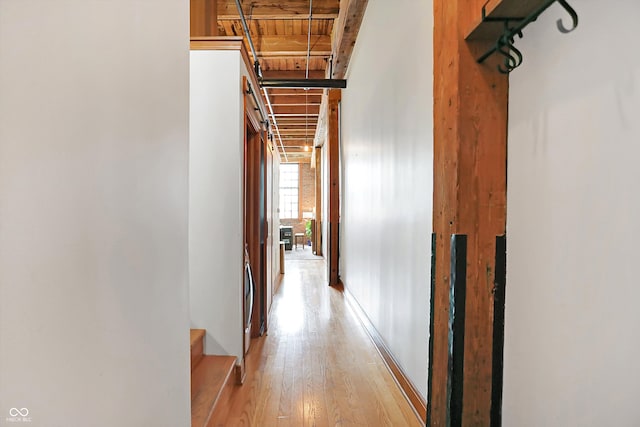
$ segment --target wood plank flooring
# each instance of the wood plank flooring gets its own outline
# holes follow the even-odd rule
[[[398,387],[359,321],[346,303],[341,292],[327,286],[324,261],[299,261],[287,261],[283,283],[273,302],[269,335],[253,340],[246,362],[247,377],[244,385],[235,387],[225,408],[216,408],[216,415],[209,426],[254,426],[258,427],[281,426],[299,427],[306,426],[322,427],[327,426],[423,426]]]
[[[193,369],[191,385],[191,405],[192,419],[191,423],[192,427],[205,427],[219,403],[219,399],[225,390],[226,384],[233,384],[232,374],[236,358],[232,356],[222,356],[208,355],[201,358],[197,366]]]

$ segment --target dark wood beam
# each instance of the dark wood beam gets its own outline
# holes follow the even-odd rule
[[[333,34],[333,74],[328,78],[343,79],[347,69],[364,15],[368,1],[366,0],[341,0],[340,5],[340,13],[334,25]]]
[[[493,315],[493,284],[495,268],[495,237],[505,233],[506,215],[506,162],[508,77],[497,72],[495,61],[481,66],[475,61],[484,48],[481,42],[465,42],[464,37],[486,0],[434,0],[434,162],[433,229],[436,234],[432,351],[430,363],[428,426],[492,426],[491,414]],[[467,247],[465,316],[462,387],[459,402],[447,401],[453,396],[447,390],[453,375],[450,350],[451,344],[449,332],[451,271],[451,238],[453,234],[466,236]],[[461,408],[460,414],[451,414],[452,408]],[[456,418],[461,423],[453,425]]]

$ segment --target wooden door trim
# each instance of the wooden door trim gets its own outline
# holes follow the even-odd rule
[[[340,89],[329,89],[328,114],[328,130],[327,149],[329,184],[328,189],[329,195],[328,199],[329,231],[328,263],[329,271],[329,286],[337,286],[339,282],[339,233],[340,211],[339,152],[339,105],[341,98],[341,93]]]

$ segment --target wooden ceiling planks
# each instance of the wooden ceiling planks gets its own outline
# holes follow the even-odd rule
[[[281,105],[319,105],[321,102],[321,95],[308,95],[304,96],[296,95],[275,95],[270,98],[272,106]]]
[[[273,57],[264,57],[260,60],[262,71],[285,71],[292,70],[305,72],[307,65],[307,57],[279,57],[275,56]],[[314,71],[325,71],[328,61],[328,57],[323,57],[313,56],[309,58],[309,70]]]
[[[286,20],[269,20],[247,19],[247,24],[252,35],[276,35],[280,36],[287,35],[308,35],[308,19]],[[330,35],[333,28],[334,19],[318,19],[313,16],[311,27],[311,35]],[[220,21],[218,21],[218,25],[221,29],[221,35],[243,35],[243,29],[240,19]]]
[[[256,36],[252,36],[257,53],[259,57],[278,56],[297,56],[306,58],[307,54],[307,47],[310,46],[310,56],[323,56],[327,57],[331,55],[331,39],[329,35],[311,35],[309,45],[307,35],[287,35],[286,37],[278,36],[270,36],[264,35]]]
[[[317,124],[317,117],[316,113],[311,115],[301,115],[298,117],[284,117],[280,120],[279,124],[284,131],[296,133],[302,131],[307,128],[314,129]]]
[[[309,116],[318,115],[319,111],[319,105],[316,104],[312,105],[302,105],[291,106],[281,105],[273,107],[276,115],[280,114],[281,115]]]
[[[308,17],[309,13],[309,0],[303,0],[271,1],[265,0],[253,0],[249,1],[241,1],[243,12],[248,19],[276,20],[281,19],[289,20],[292,19],[300,19],[300,17]],[[340,8],[340,0],[314,0],[313,5],[313,16],[322,19],[335,19],[338,15]],[[239,16],[235,0],[218,0],[218,20],[229,20],[238,19]]]
[[[269,93],[274,96],[280,96],[278,95],[289,96],[296,96],[317,95],[322,96],[323,92],[323,89],[310,89],[282,88],[269,88]]]
[[[313,0],[311,22],[309,18],[310,0],[269,1],[265,0],[239,0],[255,47],[264,79],[322,79],[328,76],[330,57],[334,57],[334,78],[340,78],[344,75],[366,5],[367,0]],[[315,136],[323,90],[285,89],[269,89],[268,92],[275,117],[283,138],[299,138],[303,133]],[[235,0],[205,0],[216,1],[218,34],[222,36],[244,36],[244,31]],[[245,45],[252,59],[253,55],[245,37]],[[310,158],[311,151],[302,153]],[[311,36],[310,47],[307,40],[310,32]]]
[[[305,79],[305,69],[300,70],[269,70],[267,71],[263,70],[263,75],[265,79]],[[320,70],[313,70],[309,72],[309,79],[324,79],[324,71]]]

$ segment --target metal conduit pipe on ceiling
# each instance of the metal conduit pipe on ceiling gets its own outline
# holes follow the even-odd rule
[[[253,41],[241,5],[240,0],[235,0],[241,22],[253,55],[255,72],[260,82],[262,79],[262,73],[260,67],[260,65]],[[280,133],[267,90],[263,87],[263,91],[266,99],[273,124],[273,126],[276,131],[285,160],[285,161],[289,161],[282,140]]]
[[[263,79],[261,70],[254,44],[241,5],[240,0],[235,0],[243,28],[248,40],[254,59],[254,63],[261,87],[282,88],[320,88],[325,89],[342,88],[346,88],[346,80],[332,79],[313,79],[287,80],[283,82],[278,80],[267,80]],[[308,43],[310,46],[310,35],[308,35]],[[308,82],[308,85],[305,86],[304,82]],[[311,13],[311,3],[310,5],[310,15]],[[310,49],[308,52],[308,57],[310,54]],[[282,84],[287,84],[287,86],[282,86]],[[308,69],[306,75],[308,77]]]
[[[259,62],[253,42],[241,5],[240,0],[235,0],[236,5],[238,10],[242,25],[251,49],[254,60],[254,67],[257,76],[260,80],[262,76]]]
[[[280,80],[276,79],[266,80],[263,78],[256,50],[245,17],[240,0],[235,0],[241,22],[254,59],[254,68],[259,80],[260,85],[263,90],[269,108],[274,129],[275,129],[286,161],[288,160],[270,100],[268,95],[267,88],[302,88],[306,89],[315,88],[327,89],[342,88],[346,88],[346,80],[340,79],[308,79],[310,50],[310,38],[312,14],[312,0],[310,0],[309,25],[308,32],[308,43],[306,77],[305,79],[296,79]]]
[[[312,10],[313,0],[310,0],[309,14],[308,23],[308,29],[307,50],[306,67],[305,78],[308,79],[309,77],[309,67],[311,47],[311,34],[312,14]],[[304,147],[305,151],[308,151],[307,141],[306,140],[308,136],[308,92],[309,88],[305,88],[305,145]]]
[[[280,143],[285,160],[285,162],[288,162],[288,157],[282,141],[282,139],[278,126],[273,109],[272,104],[271,104],[267,90],[267,88],[263,88],[263,90],[272,119],[274,128],[278,137],[278,139]]]
[[[311,43],[310,45],[311,39],[311,35],[312,13],[312,8],[313,0],[310,0],[309,14],[308,23],[308,41],[307,39],[308,45],[307,51],[306,68],[305,79],[309,79],[309,63],[310,59]]]

